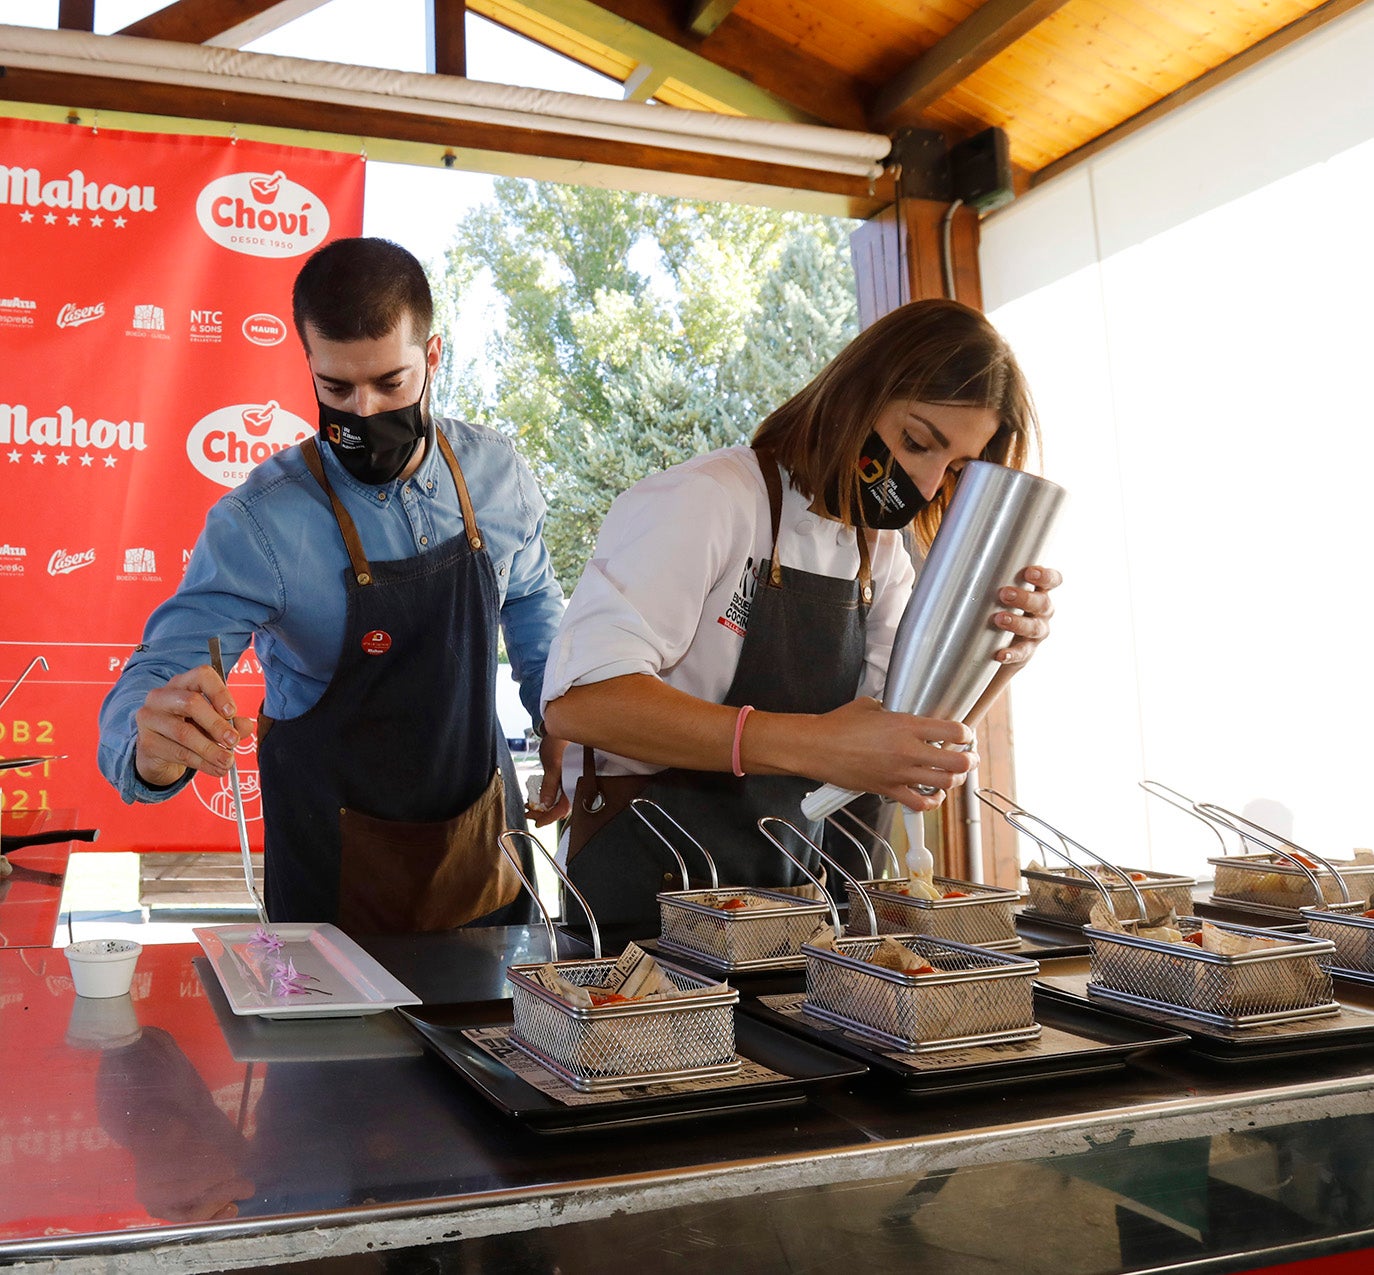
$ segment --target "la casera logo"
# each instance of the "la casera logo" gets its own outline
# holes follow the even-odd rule
[[[196,211],[200,226],[213,241],[232,251],[259,257],[282,258],[306,254],[326,239],[330,222],[327,208],[319,197],[278,170],[271,173],[246,172],[227,175],[208,183],[197,196]]]
[[[187,437],[187,456],[197,471],[222,486],[233,488],[243,481],[255,466],[277,452],[287,449],[310,435],[314,431],[306,421],[283,408],[274,400],[263,404],[236,404],[216,409],[197,422]]]

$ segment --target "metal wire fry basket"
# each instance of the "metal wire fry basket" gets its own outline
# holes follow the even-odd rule
[[[1260,853],[1208,859],[1215,869],[1214,898],[1246,903],[1280,911],[1296,913],[1303,908],[1344,901],[1347,897],[1339,882],[1344,881],[1349,898],[1367,898],[1374,890],[1374,864],[1357,864],[1351,861],[1327,860],[1334,872],[1320,870],[1315,876],[1298,864],[1277,854]]]
[[[575,1007],[539,985],[530,975],[538,964],[510,965],[514,1025],[511,1042],[582,1093],[640,1084],[736,1074],[741,1064],[735,1052],[733,1011],[739,993],[732,988],[671,1000],[614,1003],[588,1008]],[[580,986],[604,986],[615,960],[556,961],[560,976]],[[680,990],[712,987],[712,982],[665,962],[659,962],[669,979]]]
[[[1349,970],[1374,978],[1374,918],[1364,915],[1366,904],[1363,899],[1346,903],[1334,903],[1321,907],[1306,907],[1300,910],[1312,937],[1330,941],[1335,947],[1334,959],[1321,963],[1332,971]]]
[[[1212,954],[1189,942],[1175,943],[1084,926],[1090,951],[1089,995],[1234,1028],[1260,1025],[1337,1013],[1330,975],[1320,964],[1335,951],[1332,943],[1304,935],[1276,935],[1263,929],[1216,923],[1218,929],[1247,937],[1282,938],[1282,946],[1232,955]],[[1201,928],[1203,921],[1192,917],[1181,917],[1177,927],[1186,935]]]
[[[779,891],[750,887],[746,888],[665,892],[658,895],[661,928],[658,942],[661,948],[704,960],[723,971],[794,967],[802,965],[801,946],[827,918],[829,908],[827,902],[810,901]],[[742,899],[767,905],[730,909],[718,906],[719,900]]]
[[[1087,924],[1093,907],[1105,890],[1110,896],[1114,911],[1120,916],[1134,916],[1135,908],[1130,887],[1113,873],[1095,874],[1096,884],[1085,869],[1022,868],[1022,876],[1027,881],[1028,906],[1045,919],[1078,926]],[[1196,883],[1190,878],[1132,868],[1122,868],[1139,889],[1150,915],[1160,915],[1172,909],[1177,916],[1191,915],[1193,911],[1192,891]]]
[[[915,1053],[1036,1038],[1042,1029],[1034,1020],[1033,981],[1040,968],[1036,961],[969,946],[908,935],[895,940],[936,968],[935,974],[915,975],[892,971],[867,961],[883,940],[874,936],[837,939],[833,950],[806,945],[803,949],[806,960],[806,1012],[887,1047]]]
[[[1014,949],[1021,943],[1014,926],[1014,907],[1020,900],[1018,892],[936,875],[934,885],[942,891],[956,891],[967,897],[933,900],[901,894],[904,884],[901,880],[872,880],[856,883],[866,891],[877,920],[879,934],[912,934],[992,949]],[[850,905],[847,933],[856,937],[869,934],[867,911],[858,903],[856,884],[845,883]]]

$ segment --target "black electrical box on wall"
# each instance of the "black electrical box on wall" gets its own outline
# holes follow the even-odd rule
[[[991,127],[949,148],[949,161],[953,196],[982,213],[1008,204],[1014,197],[1007,134],[999,127]]]

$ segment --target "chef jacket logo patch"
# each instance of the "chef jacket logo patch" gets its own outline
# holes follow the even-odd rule
[[[739,581],[724,615],[718,617],[716,622],[742,637],[746,636],[751,601],[757,586],[758,570],[751,555],[747,560]]]
[[[372,630],[365,634],[361,643],[362,648],[368,655],[380,655],[385,653],[391,648],[392,638],[388,633],[382,630]]]

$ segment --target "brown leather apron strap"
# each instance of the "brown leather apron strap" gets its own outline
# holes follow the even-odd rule
[[[782,565],[780,560],[779,539],[783,498],[780,466],[771,452],[756,449],[756,454],[769,499],[772,542],[770,558],[771,565],[769,583],[774,587],[782,587]]]
[[[858,581],[862,600],[866,603],[871,603],[873,599],[872,577],[870,556],[871,552],[868,536],[868,530],[860,525],[855,530],[859,556]]]
[[[776,588],[782,586],[782,567],[779,550],[779,539],[783,498],[780,466],[770,451],[755,449],[769,500],[772,539],[770,575],[769,583]],[[871,603],[873,598],[871,563],[871,550],[866,529],[862,527],[855,528],[859,560],[857,578],[864,603]]]
[[[442,431],[435,429],[435,435],[456,487],[468,542],[474,552],[483,548],[483,538],[477,523],[473,507],[463,473],[450,444]]]
[[[372,574],[354,521],[326,477],[319,451],[318,435],[305,440],[301,445],[302,456],[308,469],[325,492],[329,499],[347,550],[356,581],[361,587],[372,584]]]

